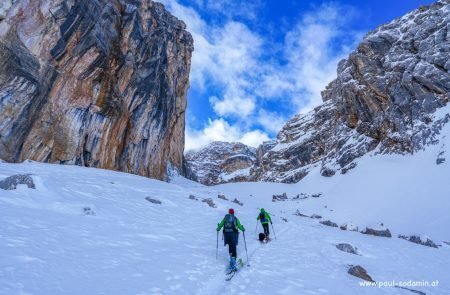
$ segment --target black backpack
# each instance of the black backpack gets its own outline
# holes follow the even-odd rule
[[[264,233],[259,233],[259,241],[262,242],[265,240],[266,236]]]
[[[262,211],[259,215],[261,223],[262,222],[268,221],[266,219],[265,213],[262,213]]]
[[[226,233],[237,232],[236,218],[234,215],[228,214],[224,217],[225,222],[224,223],[224,230],[222,230]]]

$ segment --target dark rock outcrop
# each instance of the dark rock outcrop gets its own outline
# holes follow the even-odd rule
[[[228,200],[228,198],[224,195],[220,195],[219,193],[218,198],[220,199],[229,201]]]
[[[288,199],[288,197],[286,193],[284,193],[280,195],[273,195],[272,198],[272,202],[281,201],[287,201]]]
[[[350,266],[348,273],[353,276],[360,278],[366,281],[373,282],[375,282],[374,281],[363,267],[359,265],[355,266]]]
[[[389,229],[379,229],[381,230],[374,229],[367,227],[366,228],[364,231],[360,232],[364,234],[371,235],[381,237],[386,237],[391,238],[392,236],[392,235]]]
[[[163,5],[149,0],[140,1],[126,0],[78,0],[72,1],[52,0],[32,1],[18,0],[13,2],[2,14],[0,33],[0,157],[10,163],[31,159],[44,162],[81,165],[122,171],[162,179],[166,176],[167,162],[181,171],[183,158],[186,97],[189,81],[190,63],[193,41],[184,24],[166,11]]]
[[[214,142],[199,150],[187,152],[185,156],[189,168],[195,178],[190,178],[206,185],[213,185],[228,182],[245,181],[249,180],[250,169],[256,161],[255,154],[256,150],[253,148],[240,143]]]
[[[338,250],[352,254],[359,255],[359,254],[356,247],[354,247],[351,245],[347,243],[340,243],[342,244],[337,244],[336,247]]]
[[[236,197],[232,202],[237,204],[241,206],[245,205],[242,203],[244,202],[239,201]]]
[[[346,223],[342,225],[339,228],[342,230],[356,231],[357,232],[359,231],[357,226],[352,223]]]
[[[17,186],[23,184],[23,185],[27,185],[28,188],[35,189],[35,185],[31,176],[27,175],[15,175],[8,177],[5,179],[0,181],[0,189],[7,190],[13,190],[17,188]]]
[[[305,217],[309,218],[311,216],[306,215],[301,213],[299,209],[298,208],[294,214],[295,215],[301,217]]]
[[[163,203],[160,201],[160,200],[152,198],[153,197],[145,197],[145,201],[146,200],[151,203],[155,204],[159,204],[159,205]]]
[[[424,239],[419,236],[414,235],[408,236],[403,235],[399,235],[398,238],[406,240],[413,243],[434,248],[438,248],[438,247],[433,241],[428,238],[424,238]]]
[[[205,198],[207,199],[203,199],[202,202],[206,203],[209,207],[213,208],[217,208],[217,206],[211,198]]]
[[[319,223],[327,226],[334,227],[336,227],[337,229],[338,225],[337,224],[329,220],[325,220],[327,221],[322,221]]]

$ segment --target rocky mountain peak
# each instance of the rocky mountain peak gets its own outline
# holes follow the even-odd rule
[[[322,93],[324,103],[308,113],[297,115],[287,122],[274,141],[263,143],[257,150],[255,163],[251,170],[249,179],[257,181],[297,182],[307,175],[312,168],[319,166],[323,177],[331,177],[338,172],[344,174],[357,166],[357,159],[369,153],[396,153],[403,154],[414,153],[432,144],[439,144],[441,136],[440,131],[450,120],[450,114],[436,111],[448,104],[450,87],[449,63],[450,49],[450,1],[438,1],[432,5],[421,7],[368,33],[354,51],[338,65],[336,79],[330,83]],[[220,169],[216,165],[217,175]]]
[[[185,156],[189,168],[196,177],[198,182],[209,185],[222,183],[248,180],[250,169],[256,161],[256,149],[237,142],[224,142],[216,141],[199,150],[187,152]]]
[[[376,153],[413,153],[431,144],[439,144],[440,130],[450,119],[449,113],[436,115],[436,110],[447,105],[449,100],[450,82],[449,70],[450,42],[449,27],[450,1],[439,1],[430,6],[424,6],[368,33],[355,51],[339,63],[337,71],[337,79],[331,82],[322,93],[324,104],[305,114],[297,115],[286,124],[278,135],[276,145],[259,157],[257,162],[261,164],[253,168],[252,178],[258,180],[289,182],[297,182],[307,175],[312,167],[320,166],[322,175],[329,178],[339,171],[344,174],[358,165],[356,159],[372,151]]]

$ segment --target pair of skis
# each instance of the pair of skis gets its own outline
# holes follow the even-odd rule
[[[236,268],[238,269],[234,270],[228,269],[227,273],[226,271],[226,276],[225,280],[228,281],[230,281],[241,268],[245,265],[242,259],[240,257],[236,262]]]

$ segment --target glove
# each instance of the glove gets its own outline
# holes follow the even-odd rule
[[[219,229],[218,227],[216,230],[217,232],[221,230]]]
[[[270,222],[271,224],[272,226],[272,222]]]
[[[245,229],[244,226],[242,231],[245,232]]]

